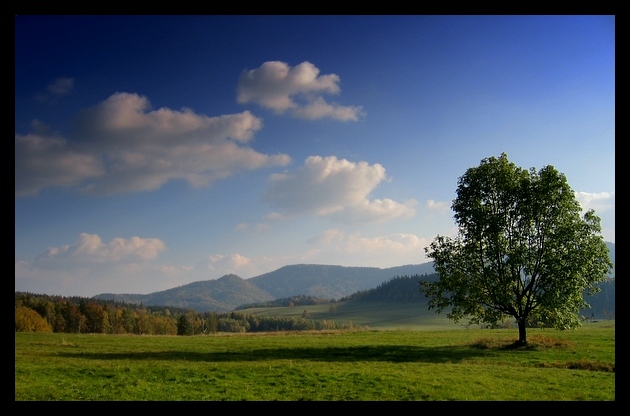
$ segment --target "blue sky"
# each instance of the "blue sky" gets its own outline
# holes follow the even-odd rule
[[[511,161],[524,168],[552,165],[564,175],[584,208],[594,208],[602,220],[604,240],[615,242],[615,16],[17,16],[15,22],[15,290],[49,294],[91,296],[101,293],[148,293],[234,273],[246,279],[294,263],[386,267],[427,262],[423,249],[438,235],[456,235],[451,206],[459,177],[486,158],[506,153]]]

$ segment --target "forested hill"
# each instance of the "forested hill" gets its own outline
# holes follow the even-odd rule
[[[337,299],[359,291],[373,288],[395,276],[434,273],[433,262],[421,264],[402,266],[382,269],[373,267],[350,267],[330,265],[303,264],[286,266],[271,272],[248,279],[255,285],[271,294],[275,298],[284,298],[297,295],[306,295],[314,297]]]
[[[141,303],[145,305],[163,305],[191,309],[201,312],[212,311],[231,311],[244,304],[258,304],[275,300],[304,296],[323,299],[338,299],[375,288],[397,276],[410,276],[436,273],[431,262],[422,264],[408,265],[389,268],[361,267],[350,267],[331,265],[302,264],[285,266],[277,270],[244,280],[237,275],[226,275],[219,279],[195,282],[168,290],[146,294],[120,294],[108,293],[95,296],[96,299],[106,299],[131,303]],[[592,300],[598,305],[603,301],[607,306],[600,305],[597,309],[610,311],[609,305],[614,303],[614,280],[605,284],[601,296]],[[607,242],[612,262],[616,261],[614,243]],[[418,294],[411,290],[414,297]],[[615,276],[614,268],[611,277]]]
[[[147,306],[154,305],[162,305],[192,309],[199,312],[214,311],[231,311],[241,305],[267,302],[271,300],[303,295],[320,298],[335,299],[350,295],[358,291],[369,289],[398,275],[410,275],[422,273],[434,273],[432,262],[418,265],[409,265],[382,269],[367,267],[350,267],[327,265],[310,265],[306,264],[286,266],[274,271],[248,279],[243,279],[235,275],[226,275],[219,279],[195,282],[168,290],[146,294],[121,294],[107,293],[94,296],[97,299],[131,303],[141,303]]]
[[[347,300],[368,301],[413,301],[417,300],[422,302],[426,302],[426,298],[419,290],[419,283],[421,280],[428,281],[437,281],[439,278],[436,273],[429,274],[408,276],[396,276],[387,281],[380,284],[376,287],[368,290],[357,292],[349,296],[342,298],[341,301]]]
[[[215,311],[230,311],[240,304],[273,300],[273,296],[250,282],[235,275],[231,274],[215,280],[200,281],[174,288],[144,295],[132,294],[101,294],[94,297],[98,299],[132,303],[141,303],[147,306],[156,305],[168,306],[194,310],[198,312]]]
[[[135,294],[120,294],[106,293],[95,296],[96,299],[105,299],[130,303],[141,303],[145,305],[163,305],[191,309],[201,312],[214,311],[218,312],[231,311],[244,304],[259,304],[280,299],[288,299],[298,296],[304,296],[321,299],[338,299],[373,289],[397,276],[434,275],[433,262],[428,263],[402,266],[382,269],[374,267],[352,267],[311,264],[290,265],[249,279],[243,279],[235,275],[227,275],[215,280],[205,280],[166,290],[145,295]],[[599,311],[609,312],[614,309],[614,294],[615,284],[614,279],[603,285],[601,294],[591,299],[586,299]],[[615,244],[607,242],[612,262],[615,262]],[[409,296],[417,296],[417,290],[408,289]],[[615,277],[614,268],[611,277]]]
[[[339,300],[343,302],[347,300],[361,302],[366,301],[397,302],[417,301],[426,305],[428,301],[424,295],[419,292],[419,282],[422,280],[434,281],[440,278],[434,273],[434,274],[406,276],[397,276],[371,289],[357,292]],[[601,291],[593,295],[588,295],[585,291],[584,299],[591,306],[580,311],[584,317],[596,319],[614,319],[615,315],[615,279],[613,278],[599,284]]]

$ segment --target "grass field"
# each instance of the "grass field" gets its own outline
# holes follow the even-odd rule
[[[602,321],[571,331],[532,329],[528,331],[530,346],[518,350],[509,347],[517,337],[515,329],[437,329],[306,333],[224,334],[188,337],[15,333],[15,401],[43,400],[172,401],[189,400],[366,401],[371,400],[540,401],[556,400],[615,401],[615,321]]]
[[[270,307],[245,309],[237,312],[260,315],[301,317],[306,309],[309,319],[320,320],[328,320],[340,323],[352,323],[360,327],[364,327],[371,330],[392,330],[461,329],[466,327],[462,324],[455,324],[443,314],[436,314],[433,310],[428,310],[426,304],[415,301],[389,302],[381,301],[372,301],[356,302],[351,301],[347,302],[339,302],[332,304],[325,304],[289,307]]]

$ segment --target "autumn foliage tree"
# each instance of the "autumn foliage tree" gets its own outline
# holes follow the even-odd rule
[[[24,306],[15,306],[15,330],[19,332],[54,332],[51,326],[39,313],[32,309]]]
[[[552,166],[546,166],[539,170],[519,168],[508,160],[504,152],[499,158],[493,157],[484,159],[479,166],[468,169],[458,182],[457,196],[452,205],[459,231],[455,238],[438,236],[425,250],[439,276],[438,281],[420,281],[420,289],[429,299],[429,308],[440,312],[450,307],[447,317],[457,321],[468,317],[471,323],[496,323],[511,315],[516,321],[519,329],[518,343],[527,344],[526,329],[532,322],[543,322],[547,325],[561,329],[573,328],[580,325],[579,310],[589,306],[584,300],[584,293],[593,294],[599,290],[597,283],[605,280],[612,266],[607,247],[601,235],[600,220],[592,209],[584,213],[565,177]]]

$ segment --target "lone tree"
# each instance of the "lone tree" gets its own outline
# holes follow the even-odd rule
[[[466,316],[473,324],[498,322],[511,315],[516,320],[519,330],[518,344],[527,344],[526,327],[536,321],[559,329],[574,328],[580,326],[579,309],[590,306],[584,301],[583,293],[593,294],[599,291],[597,283],[603,281],[612,266],[607,247],[601,235],[600,219],[592,209],[581,215],[581,208],[565,177],[552,166],[547,166],[537,171],[523,169],[508,161],[507,155],[503,152],[499,158],[491,157],[482,160],[480,166],[468,169],[458,182],[457,195],[451,207],[459,230],[457,237],[453,238],[438,235],[425,251],[434,262],[434,267],[439,277],[438,281],[420,281],[420,289],[429,299],[429,308],[440,312],[450,307],[447,317],[457,322]]]

